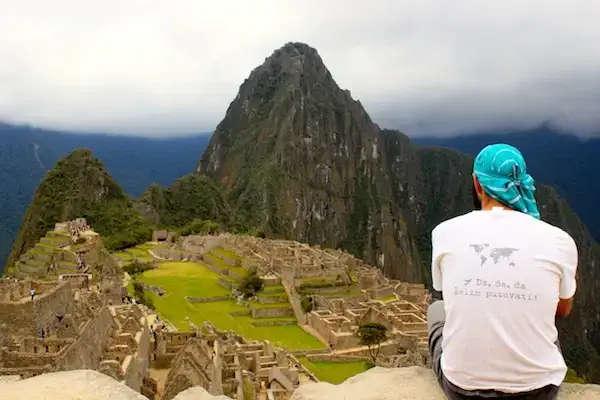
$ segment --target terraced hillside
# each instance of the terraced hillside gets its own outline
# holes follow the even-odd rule
[[[119,276],[122,272],[107,250],[103,246],[101,236],[91,230],[87,230],[81,233],[77,240],[60,228],[48,232],[32,247],[19,257],[15,265],[7,270],[7,275],[23,279],[28,278],[34,278],[46,280],[53,280],[64,274],[91,273],[96,280],[109,276]]]
[[[239,302],[231,296],[231,291],[248,273],[241,265],[242,258],[233,252],[226,250],[219,246],[214,247],[196,260],[182,260],[178,261],[162,259],[161,254],[168,250],[163,246],[148,243],[114,254],[123,264],[136,259],[142,261],[155,260],[155,268],[138,275],[135,279],[156,290],[148,290],[158,314],[180,330],[188,330],[191,322],[199,327],[207,320],[222,330],[233,330],[248,339],[269,340],[275,345],[294,351],[326,349],[325,345],[299,327],[286,293],[278,278],[265,279],[265,288],[255,301]]]

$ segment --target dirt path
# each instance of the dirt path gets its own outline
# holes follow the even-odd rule
[[[335,350],[331,353],[333,354],[339,355],[342,354],[350,354],[356,352],[368,350],[368,346],[356,346],[358,347],[347,348],[349,349]],[[383,346],[384,345],[395,343],[392,341],[388,341],[380,344]]]

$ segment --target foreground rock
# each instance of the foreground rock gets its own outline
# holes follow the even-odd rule
[[[231,398],[223,395],[219,396],[214,396],[207,392],[204,388],[200,387],[193,387],[182,392],[177,395],[173,400],[231,400]]]
[[[88,370],[75,370],[43,374],[32,378],[5,383],[0,383],[0,400],[107,400],[146,400],[148,399],[132,389],[108,376],[96,371]]]
[[[319,383],[303,385],[294,393],[292,400],[320,400],[333,399],[356,400],[444,400],[445,397],[439,388],[436,379],[430,370],[422,367],[394,368],[390,369],[378,367],[353,377],[338,386],[327,383]],[[564,384],[559,396],[560,400],[576,400],[584,399],[589,400],[600,399],[600,386],[593,385]]]
[[[351,378],[338,386],[327,383],[314,383],[301,386],[292,396],[292,400],[329,400],[333,399],[348,400],[445,400],[444,396],[439,389],[436,381],[430,370],[420,367],[396,368],[395,369],[375,368]],[[12,379],[0,380],[0,400],[131,400],[148,400],[128,387],[99,372],[88,370],[77,370],[45,374],[29,379],[14,381]],[[558,400],[600,400],[600,385],[564,384]],[[194,387],[178,394],[173,400],[232,400],[226,396],[212,396],[204,388]]]

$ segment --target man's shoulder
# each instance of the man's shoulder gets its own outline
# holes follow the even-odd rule
[[[545,221],[539,220],[534,220],[537,224],[537,228],[549,237],[553,238],[564,243],[575,244],[573,237],[566,231],[559,227],[551,224]]]
[[[449,219],[442,222],[437,225],[432,231],[432,235],[439,235],[445,232],[452,231],[456,229],[461,229],[465,223],[471,223],[473,218],[475,217],[475,212],[469,212]]]

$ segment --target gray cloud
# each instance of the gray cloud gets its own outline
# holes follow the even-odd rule
[[[593,0],[509,0],[499,1],[463,0],[375,0],[355,2],[343,0],[291,0],[219,1],[177,0],[170,2],[155,0],[0,0],[0,120],[29,123],[40,126],[73,130],[113,132],[158,136],[214,130],[247,74],[275,49],[289,41],[303,41],[317,49],[340,86],[351,90],[380,125],[409,133],[443,135],[503,128],[527,128],[549,121],[560,127],[586,136],[600,131],[600,23],[600,3]]]

